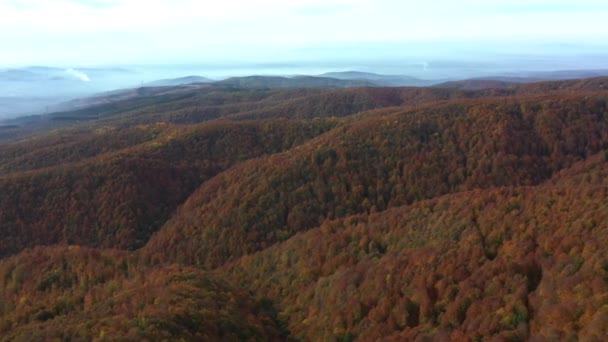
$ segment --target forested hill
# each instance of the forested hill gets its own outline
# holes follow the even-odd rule
[[[258,77],[233,79],[237,84],[214,84],[202,83],[187,85],[139,88],[113,92],[92,97],[75,100],[65,104],[63,111],[0,121],[0,143],[41,134],[55,129],[77,126],[98,125],[100,121],[129,125],[165,122],[189,124],[222,118],[237,119],[284,118],[307,118],[350,115],[363,111],[394,106],[412,106],[459,98],[476,98],[494,96],[515,96],[561,92],[608,89],[608,78],[599,78],[520,84],[516,86],[473,89],[469,89],[465,81],[450,85],[426,88],[413,87],[383,88],[358,87],[345,89],[288,87],[288,88],[267,86],[239,88],[237,83],[261,79]],[[494,85],[493,81],[484,80],[484,84]]]
[[[606,340],[608,329],[608,78],[536,83],[480,90],[432,88],[273,89],[236,85],[187,87],[177,91],[154,91],[99,102],[87,108],[30,119],[0,129],[0,245],[0,335],[7,340],[73,339],[80,340],[300,340],[304,341],[441,340]]]

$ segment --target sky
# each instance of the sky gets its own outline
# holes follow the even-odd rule
[[[337,63],[346,60],[398,60],[406,58],[423,63],[428,59],[452,56],[470,60],[496,55],[517,59],[523,56],[557,56],[574,59],[584,55],[600,64],[608,52],[608,0],[431,0],[418,1],[394,0],[141,0],[0,0],[0,66],[55,65],[66,67],[108,65],[143,64],[155,65],[168,64],[180,65],[202,63],[214,64],[263,63],[279,63],[293,61]]]

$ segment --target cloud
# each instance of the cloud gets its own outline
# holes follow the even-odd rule
[[[330,15],[335,14],[344,13],[354,8],[354,5],[342,4],[335,4],[331,6],[324,6],[320,5],[316,6],[306,6],[298,8],[293,9],[294,14],[299,15],[297,14],[314,16],[323,15]]]
[[[11,63],[47,63],[52,60],[66,66],[88,63],[110,63],[171,62],[188,58],[192,60],[246,60],[254,58],[260,60],[297,57],[294,50],[302,47],[337,46],[347,43],[362,45],[373,43],[400,42],[477,42],[477,49],[484,48],[486,42],[502,42],[508,50],[507,41],[544,42],[592,42],[604,44],[608,39],[608,25],[604,24],[608,11],[606,0],[459,0],[428,0],[424,1],[392,0],[224,0],[220,1],[172,0],[0,0],[0,40],[3,44],[0,65]],[[368,50],[368,54],[389,54],[393,51]],[[445,46],[437,43],[438,50]]]
[[[119,6],[125,0],[54,0],[54,5],[65,3],[69,3],[85,7],[98,8],[106,8]],[[19,9],[27,9],[31,10],[49,5],[49,1],[37,0],[6,0],[6,4],[11,7]]]
[[[66,73],[79,79],[84,82],[90,82],[91,80],[88,75],[83,72],[71,68],[65,70]]]
[[[97,8],[109,8],[116,7],[120,5],[120,2],[113,0],[70,0],[75,3],[86,7]]]

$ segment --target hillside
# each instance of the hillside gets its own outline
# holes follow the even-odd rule
[[[464,101],[372,118],[341,127],[290,151],[241,164],[207,182],[191,196],[157,236],[146,246],[146,250],[163,252],[163,257],[173,261],[190,260],[205,267],[214,267],[232,258],[259,250],[319,224],[324,220],[364,212],[382,211],[390,207],[459,191],[504,186],[535,185],[551,177],[553,173],[608,146],[608,123],[604,117],[607,95],[599,95],[594,98],[574,96],[560,99],[558,104],[553,97],[509,100]]]
[[[267,122],[219,123],[185,128],[163,124],[134,127],[130,129],[107,129],[80,135],[80,141],[74,141],[76,134],[57,138],[52,135],[40,141],[43,145],[38,147],[35,141],[6,146],[0,155],[0,200],[0,216],[2,236],[0,240],[0,255],[15,253],[26,247],[59,243],[75,244],[88,246],[132,249],[142,246],[153,232],[159,228],[178,206],[203,182],[241,160],[288,149],[335,126],[336,122],[329,120],[319,120],[312,122]],[[110,145],[105,141],[114,141],[116,145]],[[30,147],[29,154],[22,152]]]
[[[267,304],[257,301],[248,294],[213,276],[195,269],[176,266],[151,270],[135,268],[127,255],[114,251],[101,252],[94,250],[76,247],[63,248],[37,248],[0,262],[0,273],[3,279],[0,285],[1,308],[0,329],[4,340],[45,340],[49,339],[104,340],[136,340],[149,339],[235,341],[247,339],[263,339],[278,340],[283,333]]]
[[[504,80],[480,79],[469,79],[471,80],[455,81],[450,81],[441,83],[434,85],[434,87],[443,88],[450,88],[466,90],[495,89],[496,88],[512,88],[523,82],[508,81]]]
[[[305,88],[276,89],[240,84],[254,78],[233,84],[144,88],[101,101],[93,106],[28,119],[3,128],[5,142],[0,143],[0,334],[3,340],[149,340],[222,341],[259,340],[280,341],[573,340],[602,341],[608,333],[608,250],[608,78],[533,83],[474,90],[447,88]]]
[[[605,257],[605,242],[608,236],[607,182],[608,163],[603,158],[578,181],[563,180],[534,187],[522,187],[466,192],[442,197],[369,215],[356,215],[329,222],[266,250],[243,258],[221,269],[257,293],[277,300],[285,318],[289,318],[291,333],[313,340],[330,340],[351,336],[366,340],[385,335],[390,340],[412,340],[423,337],[457,340],[467,337],[481,339],[491,336],[508,340],[527,340],[531,338],[555,340],[600,340],[605,336],[608,317],[605,310],[608,273]]]

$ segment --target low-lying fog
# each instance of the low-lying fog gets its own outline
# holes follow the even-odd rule
[[[0,68],[0,120],[23,115],[44,113],[53,110],[53,106],[71,99],[119,89],[138,87],[154,81],[195,75],[217,80],[235,76],[260,75],[320,75],[327,72],[351,70],[389,75],[403,75],[440,82],[448,80],[497,76],[542,78],[546,79],[579,77],[587,77],[586,73],[549,73],[560,70],[607,70],[606,56],[598,55],[553,57],[549,56],[518,56],[505,54],[501,56],[463,56],[451,59],[443,58],[384,59],[380,60],[325,62],[309,61],[286,63],[253,63],[169,65],[144,66],[132,65],[105,67],[80,67],[76,66],[54,67],[39,66],[27,67]]]

